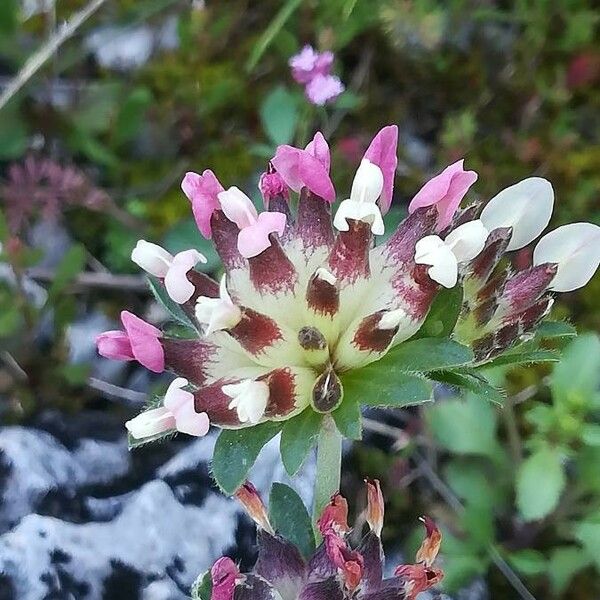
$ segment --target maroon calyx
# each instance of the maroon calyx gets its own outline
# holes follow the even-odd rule
[[[275,235],[271,234],[269,238],[271,245],[258,255],[249,259],[250,278],[256,290],[262,294],[270,294],[280,292],[292,291],[297,281],[298,275],[293,263],[289,259]]]
[[[503,256],[510,241],[512,233],[512,228],[498,228],[490,232],[483,249],[477,257],[471,261],[468,268],[468,272],[479,281],[485,282],[498,264]]]
[[[369,261],[369,252],[372,242],[371,225],[365,222],[352,219],[348,219],[349,230],[339,232],[328,259],[329,268],[336,278],[350,282],[369,277],[370,272]]]
[[[388,311],[380,310],[364,318],[360,324],[354,336],[352,342],[359,350],[369,352],[381,352],[385,351],[393,339],[398,329],[397,327],[390,329],[380,329],[379,326],[382,316]]]
[[[389,262],[400,265],[406,263],[414,263],[415,247],[418,240],[427,235],[434,233],[438,215],[437,208],[433,206],[418,209],[408,216],[398,227],[392,236],[387,240],[383,246],[383,253],[387,257]]]
[[[308,306],[314,311],[319,314],[331,316],[335,315],[339,309],[339,291],[337,285],[329,281],[317,272],[311,278],[307,286],[306,299]]]
[[[305,249],[316,248],[324,246],[329,247],[333,244],[334,236],[331,224],[331,210],[328,202],[317,196],[304,187],[301,191],[299,201],[297,218],[295,226],[295,236],[301,239]]]
[[[295,375],[289,367],[275,369],[266,375],[257,380],[264,381],[269,385],[270,394],[265,413],[265,418],[282,417],[293,411],[295,407],[296,391]]]
[[[241,319],[238,324],[228,330],[228,333],[239,342],[242,347],[251,354],[255,356],[264,352],[276,342],[283,338],[280,328],[274,320],[267,316],[252,309],[242,307],[242,312]]]
[[[215,210],[211,217],[212,238],[217,252],[223,263],[226,270],[241,268],[245,265],[245,260],[239,252],[237,246],[237,242],[239,230],[236,224],[228,219],[222,210]]]
[[[198,385],[202,385],[206,378],[206,366],[209,361],[216,351],[216,347],[211,343],[204,340],[194,339],[161,338],[161,343],[163,347],[165,358],[165,368],[175,373],[179,376],[184,377],[194,384]]]

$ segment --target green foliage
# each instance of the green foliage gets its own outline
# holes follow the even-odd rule
[[[154,276],[148,276],[148,284],[154,297],[174,320],[185,327],[194,330],[194,326],[192,322],[180,305],[174,302],[167,293],[165,288]]]
[[[314,411],[310,406],[301,413],[295,417],[285,422],[282,432],[280,443],[280,450],[283,463],[286,470],[290,476],[295,475],[302,465],[311,449],[315,446],[318,436],[320,427],[323,419],[323,415]]]
[[[463,290],[462,286],[458,285],[453,288],[444,288],[436,295],[423,324],[415,336],[417,338],[426,337],[434,337],[447,338],[452,334],[461,311],[463,299]]]
[[[271,490],[269,502],[269,519],[276,532],[296,546],[307,560],[313,553],[315,549],[315,540],[311,518],[302,500],[292,488],[282,483],[274,483]]]
[[[215,446],[212,463],[212,472],[215,480],[224,493],[230,495],[234,493],[245,480],[250,469],[256,460],[260,451],[266,443],[272,439],[282,429],[282,423],[267,422],[252,427],[236,430],[221,430]]]
[[[260,109],[260,114],[264,130],[273,145],[290,144],[293,140],[298,121],[298,101],[296,96],[292,94],[283,86],[279,86],[274,89],[265,99]]]
[[[542,519],[557,507],[560,496],[564,489],[566,483],[561,454],[558,450],[547,446],[539,449],[524,461],[518,471],[516,481],[517,505],[520,513],[525,520],[529,521]]]

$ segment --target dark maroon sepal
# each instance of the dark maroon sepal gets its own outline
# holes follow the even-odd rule
[[[206,380],[205,366],[212,356],[216,351],[216,347],[211,343],[203,340],[193,339],[162,338],[161,341],[164,351],[165,357],[165,368],[188,380],[195,385],[202,385]]]
[[[211,217],[212,238],[217,252],[226,270],[230,270],[244,267],[246,263],[244,258],[239,252],[237,246],[237,242],[239,230],[236,224],[229,220],[221,210],[215,210]]]
[[[382,247],[384,254],[393,263],[414,263],[415,246],[418,240],[426,236],[434,233],[438,215],[437,208],[434,206],[416,209],[412,214],[408,215]]]
[[[306,575],[306,565],[296,546],[278,535],[273,536],[260,528],[257,532],[258,557],[254,570],[257,574],[266,580],[284,596],[284,591],[298,595]]]
[[[340,231],[336,238],[328,259],[329,269],[338,279],[353,282],[360,278],[367,278],[370,272],[369,263],[369,253],[372,243],[372,236],[370,224],[352,219],[348,219],[349,231]]]
[[[268,248],[258,255],[249,259],[250,278],[254,286],[259,293],[269,294],[288,291],[292,290],[297,280],[298,276],[297,272],[293,264],[287,256],[276,236],[272,233],[269,237],[271,244]]]
[[[311,192],[306,188],[302,188],[299,200],[297,218],[295,226],[295,237],[300,238],[306,249],[312,248],[313,249],[324,246],[329,247],[333,244],[334,236],[331,224],[331,211],[329,203]]]
[[[494,230],[490,233],[483,249],[479,255],[468,264],[467,271],[471,277],[474,277],[481,282],[485,282],[500,261],[506,250],[511,238],[512,232],[512,228],[499,228]]]
[[[546,290],[555,276],[559,265],[551,263],[545,263],[521,271],[516,274],[507,281],[502,294],[501,301],[505,302],[514,310],[522,311],[533,304]]]
[[[306,300],[309,307],[317,313],[330,316],[334,316],[339,311],[339,291],[337,285],[329,282],[315,274],[314,274],[309,281],[306,294]]]
[[[283,338],[280,328],[274,320],[263,314],[248,308],[243,307],[241,310],[242,313],[240,323],[227,331],[231,336],[238,341],[243,348],[252,355],[256,356],[264,352],[271,346]]]

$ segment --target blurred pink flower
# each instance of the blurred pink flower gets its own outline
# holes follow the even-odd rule
[[[333,63],[334,57],[333,53],[329,51],[318,53],[311,45],[305,45],[299,53],[291,57],[289,61],[293,76],[296,81],[301,84],[306,84],[313,80],[317,75],[329,75]]]
[[[333,75],[317,75],[306,85],[305,90],[306,95],[310,102],[318,106],[321,106],[337,98],[345,89],[345,87],[339,78]]]

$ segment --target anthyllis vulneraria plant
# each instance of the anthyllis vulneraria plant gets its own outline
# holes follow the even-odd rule
[[[433,521],[426,516],[421,519],[425,527],[426,536],[417,553],[415,563],[396,566],[393,577],[384,578],[384,556],[381,540],[384,512],[384,502],[378,480],[368,480],[366,518],[368,530],[355,549],[349,544],[348,508],[346,500],[339,493],[333,496],[318,519],[317,528],[323,542],[315,549],[310,519],[307,513],[301,511],[296,517],[297,525],[295,529],[286,528],[287,537],[280,534],[276,525],[279,520],[277,494],[272,495],[269,515],[256,490],[250,483],[243,484],[236,495],[257,526],[258,557],[253,572],[244,575],[229,557],[218,558],[209,573],[199,578],[192,591],[194,600],[389,600],[396,599],[414,600],[420,592],[427,590],[442,579],[442,572],[433,565],[440,547],[441,535]]]
[[[471,390],[493,401],[503,397],[481,374],[481,366],[556,360],[556,353],[543,348],[544,338],[573,334],[567,323],[541,323],[550,311],[553,293],[574,290],[586,284],[600,264],[600,227],[587,223],[567,224],[545,235],[533,249],[533,266],[514,273],[503,256],[534,241],[548,225],[555,200],[551,183],[539,177],[530,177],[500,192],[483,206],[478,202],[460,205],[478,176],[457,161],[424,185],[411,202],[406,219],[380,244],[376,240],[385,233],[385,215],[391,207],[397,160],[397,126],[385,126],[372,140],[355,175],[350,194],[333,209],[337,196],[330,174],[330,151],[324,136],[318,132],[305,149],[280,145],[259,183],[266,211],[259,213],[249,198],[237,187],[224,188],[211,170],[186,174],[182,184],[201,234],[212,239],[225,269],[220,284],[194,268],[205,258],[193,248],[173,256],[157,245],[140,240],[131,258],[151,275],[151,288],[179,325],[164,332],[125,310],[122,314],[123,330],[102,333],[97,340],[99,352],[110,359],[136,360],[154,372],[168,370],[177,375],[163,399],[126,424],[134,445],[179,431],[203,436],[211,424],[222,429],[215,447],[212,466],[215,479],[225,492],[234,493],[243,483],[261,448],[279,432],[282,460],[289,474],[295,475],[313,446],[317,444],[317,470],[313,514],[318,516],[339,488],[342,437],[361,438],[361,406],[403,406],[430,401],[435,380]]]

